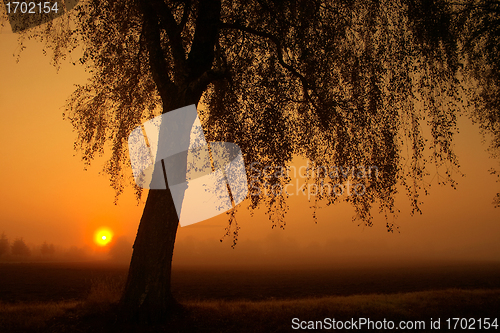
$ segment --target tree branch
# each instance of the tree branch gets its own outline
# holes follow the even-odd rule
[[[237,24],[223,22],[220,27],[223,29],[233,29],[248,33],[265,38],[271,41],[276,46],[278,63],[284,68],[288,70],[291,74],[299,79],[301,83],[303,88],[303,92],[306,100],[309,101],[316,107],[313,100],[312,100],[308,90],[312,89],[306,78],[292,66],[288,64],[284,61],[282,47],[281,42],[278,37],[270,33],[259,31],[253,28]]]
[[[298,71],[291,65],[287,64],[284,59],[281,42],[279,38],[271,33],[260,31],[253,28],[238,24],[221,22],[221,29],[233,29],[237,30],[268,39],[275,44],[277,52],[278,63],[296,77],[300,80],[303,90],[304,98],[304,102],[310,102],[320,119],[324,119],[324,112],[316,103],[309,92],[309,88],[321,103],[321,99],[317,92],[315,87],[308,82],[305,76]],[[336,123],[341,127],[344,122],[342,117],[337,110],[333,109],[331,111]],[[332,101],[336,107],[346,108],[348,104],[344,101]]]
[[[146,40],[146,46],[149,53],[149,60],[152,71],[153,78],[156,84],[161,97],[164,102],[168,99],[168,91],[176,87],[173,82],[169,79],[168,74],[169,70],[161,44],[161,38],[157,20],[157,16],[153,8],[148,1],[140,1],[141,7],[143,11],[144,19],[144,36]]]
[[[219,69],[211,69],[205,72],[194,81],[189,84],[189,88],[196,98],[199,99],[209,84],[214,81],[219,80],[227,76],[228,70],[227,68],[223,68]]]
[[[221,12],[221,0],[200,0],[198,7],[196,23],[196,29],[187,62],[189,71],[189,81],[194,80],[207,71],[211,69],[215,54],[215,46],[218,40],[220,18]]]
[[[186,0],[184,4],[184,8],[183,15],[180,22],[178,26],[178,30],[180,34],[181,33],[185,26],[189,17],[191,2],[191,0]]]
[[[186,63],[186,59],[185,50],[182,43],[181,33],[182,29],[177,24],[171,10],[163,0],[151,1],[151,6],[159,15],[161,25],[163,29],[166,32],[169,39],[175,66],[175,79],[177,82],[184,80],[183,73],[185,73]],[[188,12],[187,6],[184,13]],[[184,5],[188,6],[189,1]]]

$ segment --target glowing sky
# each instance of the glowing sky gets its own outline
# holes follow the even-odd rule
[[[0,35],[0,172],[2,179],[0,194],[0,233],[5,232],[9,238],[23,237],[28,244],[40,244],[44,241],[65,246],[80,246],[93,244],[96,230],[103,225],[111,229],[115,237],[124,236],[133,242],[144,203],[137,204],[130,189],[121,197],[116,207],[113,203],[114,193],[105,175],[99,175],[104,160],[98,160],[86,172],[78,154],[74,158],[73,142],[76,137],[69,122],[62,119],[63,105],[77,84],[84,84],[86,75],[81,68],[65,63],[58,73],[49,63],[49,58],[42,55],[41,45],[31,41],[17,64],[13,55],[18,47],[15,35],[4,30]],[[299,251],[302,255],[317,258],[335,253],[339,256],[394,256],[400,258],[442,258],[500,260],[500,209],[494,209],[491,202],[500,186],[488,172],[491,167],[498,167],[498,160],[490,159],[476,127],[466,119],[460,119],[461,131],[456,140],[456,148],[465,177],[459,179],[458,191],[432,183],[431,195],[425,199],[422,216],[409,217],[410,208],[403,194],[398,197],[397,205],[401,212],[396,222],[401,233],[387,233],[383,216],[375,214],[374,228],[359,227],[350,221],[354,211],[346,204],[325,207],[318,212],[318,225],[312,221],[310,205],[304,197],[291,198],[286,230],[274,230],[261,209],[251,218],[247,211],[245,201],[237,217],[241,226],[239,243],[235,251],[230,248],[230,240],[220,243],[226,222],[224,215],[178,230],[177,247],[187,250],[196,249],[191,256],[195,258],[201,249],[214,260],[233,256],[250,257],[256,253],[270,253],[291,258]],[[182,261],[187,254],[177,258]]]

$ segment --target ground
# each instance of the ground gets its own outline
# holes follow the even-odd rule
[[[332,319],[344,321],[366,317],[373,321],[393,321],[397,326],[400,321],[423,322],[426,326],[418,332],[431,331],[430,322],[440,319],[441,329],[445,328],[447,318],[496,318],[500,312],[500,263],[425,263],[408,265],[400,264],[367,267],[345,266],[288,268],[266,267],[243,268],[225,267],[212,268],[174,267],[172,291],[184,308],[183,312],[174,314],[165,325],[135,327],[119,322],[115,314],[116,305],[127,271],[125,267],[102,262],[63,264],[5,263],[0,266],[0,332],[176,332],[279,332],[296,331],[293,327],[313,325],[328,325]]]

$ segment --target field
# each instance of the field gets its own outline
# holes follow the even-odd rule
[[[174,267],[172,289],[178,301],[184,305],[185,311],[171,319],[168,325],[159,327],[122,327],[113,316],[113,310],[126,276],[127,268],[106,263],[42,264],[27,263],[17,264],[0,264],[0,332],[106,332],[115,331],[160,332],[164,331],[243,332],[281,332],[292,331],[294,317],[296,327],[312,325],[309,321],[324,321],[326,329],[332,318],[342,321],[361,318],[392,321],[397,325],[401,321],[422,321],[426,327],[415,331],[431,331],[430,321],[440,319],[441,329],[445,328],[445,320],[450,317],[473,318],[500,317],[500,263],[445,263],[356,267],[352,266],[285,268],[234,268],[224,267],[212,268]],[[478,329],[478,321],[469,325]]]

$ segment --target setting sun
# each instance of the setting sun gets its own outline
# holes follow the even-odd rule
[[[96,231],[94,238],[95,243],[100,246],[104,246],[108,244],[112,239],[113,235],[113,233],[110,229],[106,228],[101,228]]]

